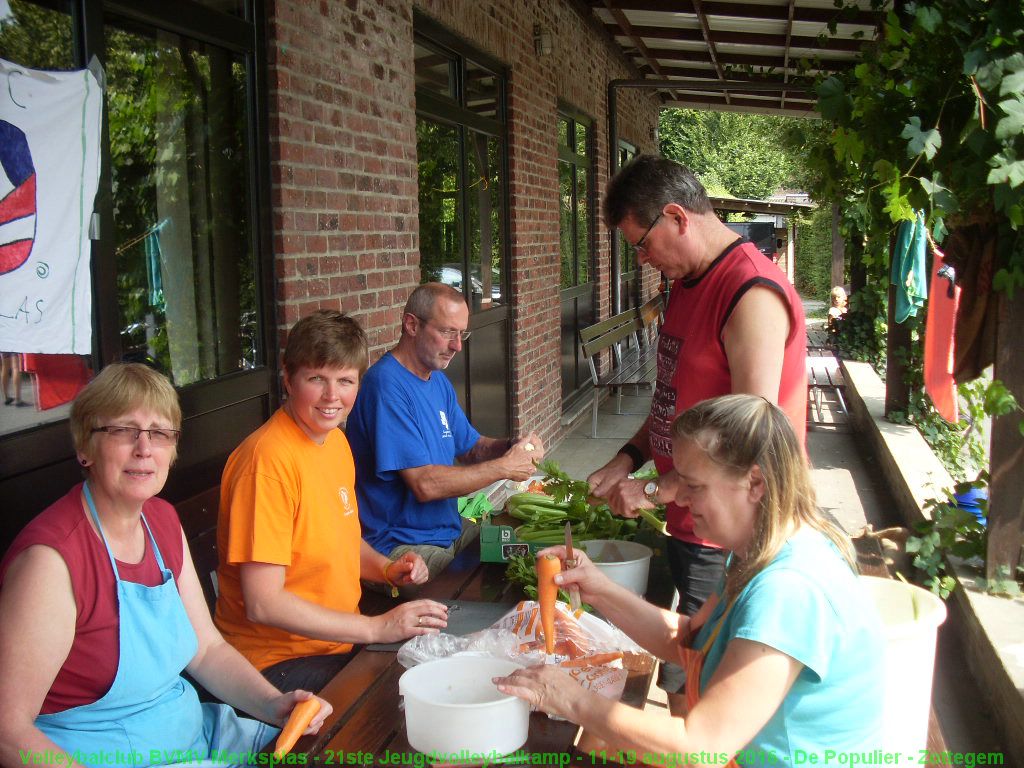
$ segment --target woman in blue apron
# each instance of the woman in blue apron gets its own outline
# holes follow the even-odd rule
[[[106,367],[80,394],[72,408],[71,423],[78,459],[89,478],[34,519],[15,540],[0,566],[0,760],[1,764],[164,765],[247,765],[274,736],[296,703],[313,695],[305,691],[281,694],[220,636],[212,623],[174,508],[154,497],[162,488],[175,453],[181,418],[175,390],[163,376],[139,364],[119,364]],[[185,670],[220,699],[260,719],[240,718],[228,704],[201,704],[193,687],[180,674]],[[324,701],[309,731],[316,732],[331,708]]]

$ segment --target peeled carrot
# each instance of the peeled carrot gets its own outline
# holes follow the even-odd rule
[[[619,660],[623,658],[623,653],[620,651],[616,652],[596,653],[589,656],[586,656],[561,662],[560,666],[566,668],[596,666],[610,663]]]
[[[538,601],[546,652],[553,655],[555,647],[555,604],[558,592],[558,588],[553,577],[561,571],[561,560],[552,554],[537,558],[536,563]]]
[[[319,711],[321,706],[319,700],[314,697],[307,700],[298,702],[293,709],[276,742],[274,756],[279,759],[290,752],[292,748]]]

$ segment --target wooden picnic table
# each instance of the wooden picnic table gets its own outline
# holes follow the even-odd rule
[[[305,752],[314,764],[329,765],[408,766],[425,764],[424,757],[410,747],[406,735],[404,712],[399,705],[398,680],[405,670],[398,662],[394,651],[371,650],[365,647],[359,649],[353,658],[319,694],[335,708],[319,734],[301,739],[293,751]],[[522,597],[518,587],[504,581],[505,564],[480,563],[478,539],[467,547],[438,578],[426,584],[419,596],[440,600],[458,600],[502,603],[512,608]],[[605,755],[580,753],[576,745],[580,729],[573,723],[553,720],[537,712],[531,714],[528,739],[521,751],[530,756],[530,765],[556,766],[605,765]],[[629,658],[626,665],[629,673],[621,701],[640,708],[644,704],[656,665],[653,657],[645,654]],[[360,604],[362,612],[369,615],[382,613],[394,606],[394,600],[385,595],[366,591]]]

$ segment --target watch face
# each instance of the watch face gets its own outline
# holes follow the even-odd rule
[[[652,480],[645,484],[643,491],[645,496],[651,497],[657,494],[658,490],[658,485],[656,481]]]

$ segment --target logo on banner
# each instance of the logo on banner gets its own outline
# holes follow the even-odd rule
[[[27,261],[34,243],[36,231],[36,175],[27,139],[24,132],[7,121],[0,120],[0,275],[14,271]]]

